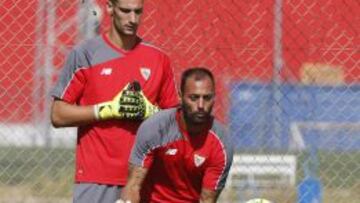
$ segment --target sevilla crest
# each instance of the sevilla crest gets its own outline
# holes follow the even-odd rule
[[[205,157],[199,156],[201,155],[194,154],[194,162],[196,167],[198,167],[202,165],[205,161]]]
[[[142,76],[145,80],[148,80],[151,74],[151,70],[150,69],[145,67],[141,67],[140,70],[140,72]]]

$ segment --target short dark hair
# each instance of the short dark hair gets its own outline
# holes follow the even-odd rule
[[[202,67],[192,67],[190,68],[189,68],[182,73],[181,80],[180,89],[181,93],[183,93],[185,88],[186,81],[189,77],[194,76],[195,78],[195,80],[201,80],[205,78],[205,77],[209,77],[210,78],[212,82],[214,87],[215,87],[215,81],[212,72],[206,68]]]

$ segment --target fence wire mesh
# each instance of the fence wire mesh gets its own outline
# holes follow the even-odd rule
[[[147,0],[140,32],[141,36],[165,50],[171,58],[177,81],[183,69],[192,66],[207,66],[214,72],[217,83],[217,99],[214,113],[229,126],[237,157],[236,162],[231,173],[231,179],[218,202],[243,202],[254,197],[262,197],[277,203],[293,202],[306,203],[317,197],[320,202],[359,202],[360,180],[360,96],[360,50],[360,3],[356,0],[241,0],[189,0],[165,1]],[[35,0],[22,1],[2,0],[0,6],[0,82],[0,202],[71,202],[73,178],[73,169],[76,129],[53,129],[49,121],[49,111],[51,99],[49,95],[67,54],[76,43],[106,30],[110,24],[105,9],[106,0],[79,0],[75,1]]]

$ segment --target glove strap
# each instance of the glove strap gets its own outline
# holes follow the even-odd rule
[[[94,114],[96,119],[99,120],[107,120],[113,118],[112,107],[111,102],[105,102],[101,103],[94,105]]]
[[[99,111],[99,107],[97,104],[93,106],[93,113],[94,111],[95,120],[98,120],[96,121],[100,120]]]

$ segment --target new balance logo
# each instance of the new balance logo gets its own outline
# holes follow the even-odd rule
[[[100,75],[111,75],[112,71],[112,68],[103,68],[101,71]]]
[[[167,155],[176,155],[177,151],[177,149],[169,149],[164,153]]]

